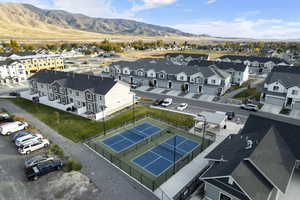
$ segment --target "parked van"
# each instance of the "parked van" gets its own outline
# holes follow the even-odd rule
[[[13,133],[18,131],[23,130],[28,127],[28,123],[24,122],[17,121],[13,122],[10,122],[0,125],[0,133],[3,135],[9,135]]]
[[[44,137],[40,134],[29,134],[31,135],[26,135],[19,138],[15,140],[15,142],[16,146],[20,147],[22,145],[32,140],[36,140],[41,139]]]

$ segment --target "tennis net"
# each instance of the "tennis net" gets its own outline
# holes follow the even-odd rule
[[[175,154],[177,154],[181,157],[185,155],[186,153],[180,150],[179,150],[175,147],[165,143],[160,143],[162,144],[157,144],[157,147],[161,148],[170,152],[173,154],[174,154],[174,153],[174,149],[176,153]]]
[[[138,131],[133,128],[129,129],[126,129],[127,131],[141,138],[142,139],[146,138],[149,136],[145,134],[144,134],[139,131]]]

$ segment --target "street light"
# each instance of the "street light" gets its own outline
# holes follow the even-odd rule
[[[105,120],[105,116],[104,111],[107,107],[105,105],[101,107],[102,111],[103,119],[102,117],[103,123],[103,129],[104,137],[106,135],[106,131]]]
[[[204,141],[205,133],[205,131],[207,122],[207,118],[203,115],[198,115],[198,117],[202,117],[204,119],[203,130],[203,135],[202,140],[201,151],[203,151],[204,147],[204,143],[205,139]]]

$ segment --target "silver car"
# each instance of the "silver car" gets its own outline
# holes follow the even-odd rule
[[[46,161],[58,159],[59,158],[55,155],[37,155],[39,156],[35,156],[26,160],[25,161],[25,168],[31,167],[39,163],[45,162]]]

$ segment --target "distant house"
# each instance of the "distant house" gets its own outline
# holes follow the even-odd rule
[[[158,59],[146,58],[144,59],[140,59],[136,61],[123,61],[115,62],[110,65],[105,67],[103,74],[126,82],[132,84],[136,84],[140,86],[145,86],[169,89],[170,90],[176,90],[181,91],[184,87],[186,92],[195,93],[199,94],[216,95],[218,96],[224,94],[231,85],[231,75],[225,71],[213,65],[205,67],[192,66],[178,65],[165,59]]]
[[[95,76],[86,74],[80,74],[57,71],[43,70],[32,75],[28,80],[30,84],[30,91],[20,95],[31,100],[38,98],[40,103],[55,107],[64,110],[72,111],[77,114],[84,116],[92,115],[96,119],[102,118],[103,110],[105,115],[109,115],[126,107],[132,105],[134,101],[133,99],[134,93],[130,92],[130,88],[128,84],[120,81],[116,81],[112,78]]]
[[[197,66],[202,67],[215,66],[220,69],[225,71],[231,74],[231,83],[234,84],[241,85],[249,79],[249,66],[242,63],[221,62],[208,61],[200,60],[202,61],[195,60],[188,62],[188,66]]]
[[[288,64],[285,60],[277,58],[271,57],[267,57],[247,56],[240,56],[230,55],[226,55],[221,57],[220,57],[215,61],[227,62],[240,63],[244,63],[245,65],[249,65],[250,69],[249,70],[250,74],[260,74],[269,73],[272,69],[274,66],[281,65],[288,65]]]
[[[300,160],[300,150],[299,146],[300,136],[300,128],[299,124],[293,124],[286,122],[279,121],[254,115],[250,115],[245,125],[240,134],[229,136],[214,149],[205,157],[210,163],[208,170],[199,178],[204,181],[205,185],[204,191],[206,200],[291,200],[298,199],[297,195],[298,193],[300,172],[299,168]]]
[[[0,82],[3,83],[7,83],[18,82],[26,80],[27,75],[26,74],[25,67],[20,61],[16,60],[6,59],[8,60],[0,61]]]
[[[267,77],[264,84],[264,88],[261,99],[264,103],[269,104],[288,107],[289,108],[300,109],[300,68],[293,66],[279,66],[275,67]]]
[[[210,57],[206,54],[197,54],[179,53],[169,53],[165,55],[165,57],[166,59],[173,62],[174,64],[187,65],[190,61],[195,60],[208,60],[209,58]]]

